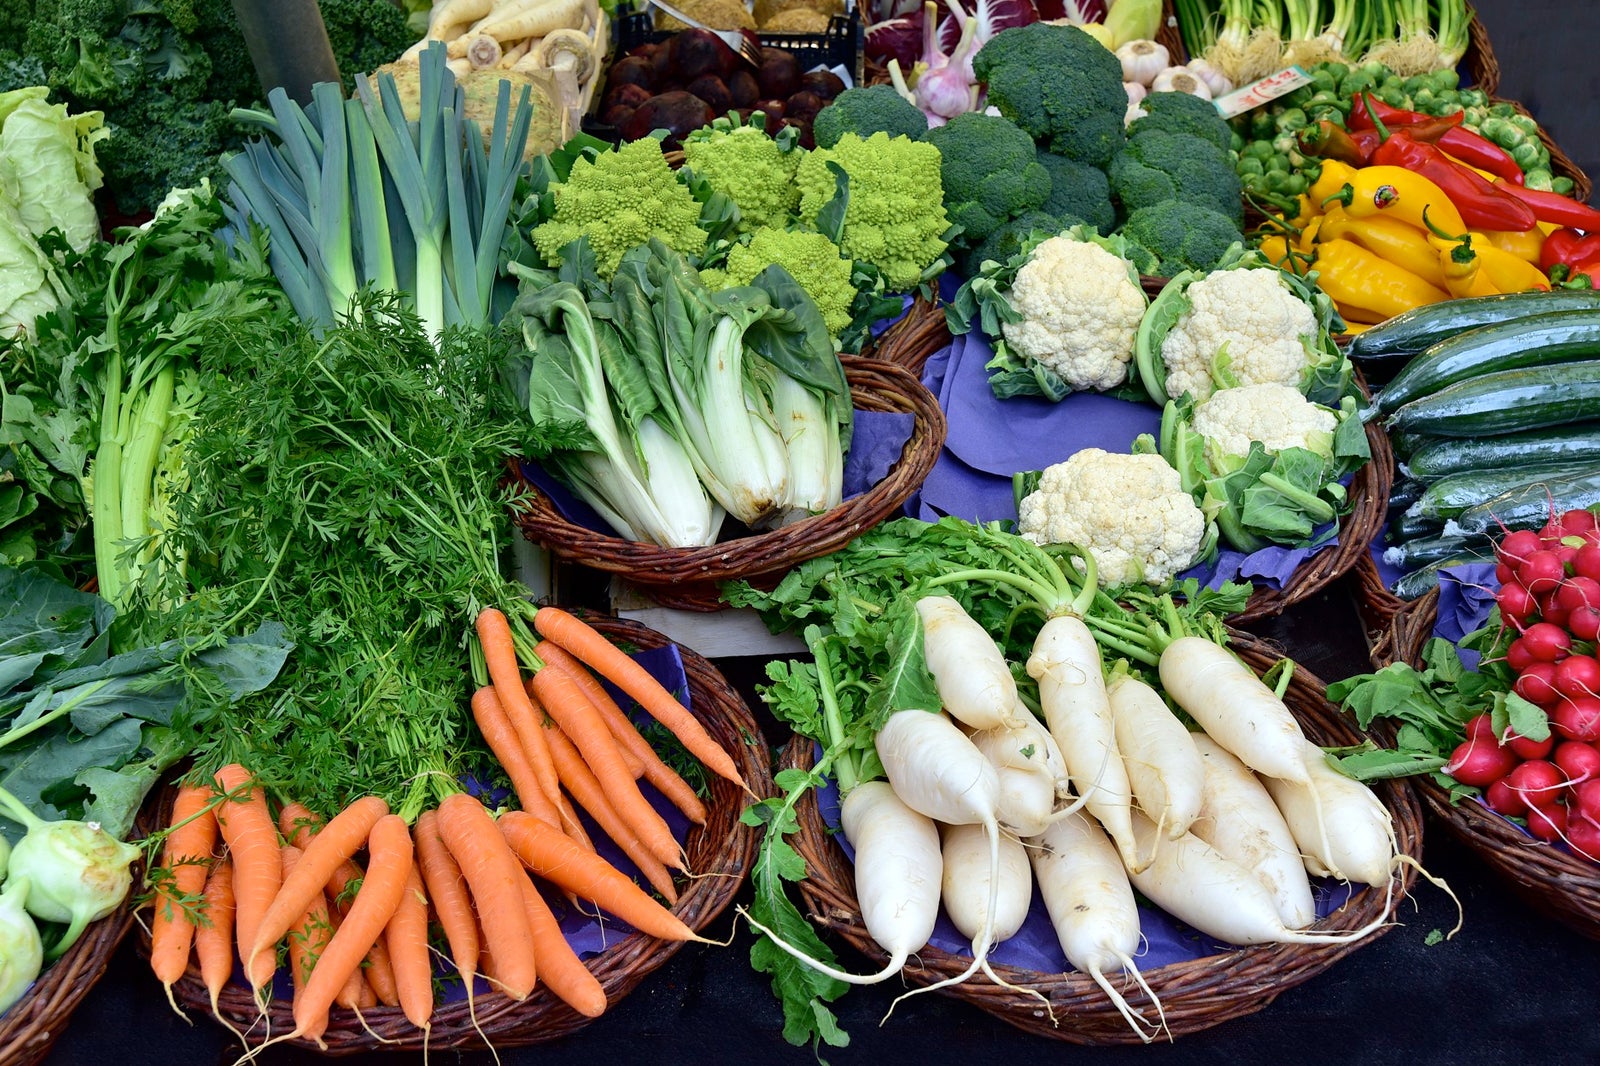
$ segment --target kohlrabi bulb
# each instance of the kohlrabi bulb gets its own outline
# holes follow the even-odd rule
[[[27,879],[30,884],[26,902],[27,910],[41,920],[68,924],[69,928],[51,955],[58,955],[71,946],[89,923],[111,914],[127,895],[132,883],[130,867],[140,849],[115,839],[94,823],[66,820],[35,824],[11,852],[10,877]]]
[[[31,888],[26,878],[10,877],[0,895],[0,1013],[21,998],[37,977],[43,965],[43,951],[40,933],[24,907]]]

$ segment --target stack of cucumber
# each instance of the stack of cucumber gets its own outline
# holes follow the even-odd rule
[[[1373,380],[1389,379],[1377,392],[1367,418],[1384,418],[1400,468],[1391,499],[1385,561],[1407,573],[1391,589],[1402,598],[1414,598],[1435,584],[1440,566],[1493,559],[1491,536],[1504,530],[1540,528],[1552,513],[1600,504],[1600,292],[1588,290],[1525,293],[1450,301],[1417,308],[1353,337],[1348,354]]]

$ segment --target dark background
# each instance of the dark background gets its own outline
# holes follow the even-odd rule
[[[1423,884],[1398,912],[1403,924],[1247,1018],[1151,1047],[1083,1049],[1021,1033],[960,1001],[931,995],[906,1000],[886,1026],[878,1023],[900,983],[850,991],[837,1006],[852,1045],[825,1053],[830,1063],[1006,1063],[1092,1060],[1105,1066],[1333,1061],[1385,1064],[1527,1062],[1600,1063],[1596,1000],[1600,987],[1600,948],[1528,908],[1479,868],[1470,854],[1431,825],[1424,862],[1455,889],[1465,909],[1466,926],[1454,940],[1428,947],[1428,931],[1453,925],[1456,908],[1439,890]],[[634,1058],[660,1066],[816,1062],[811,1050],[784,1043],[778,1006],[748,963],[749,933],[741,924],[731,948],[690,945],[585,1031],[553,1044],[501,1052],[504,1063],[573,1066]],[[1500,95],[1524,102],[1586,173],[1600,173],[1600,65],[1600,4],[1478,0],[1501,70]],[[201,1017],[190,1027],[171,1012],[129,937],[47,1058],[48,1066],[232,1063],[241,1052],[217,1025]],[[1262,629],[1323,677],[1340,677],[1368,669],[1348,591],[1337,587]],[[259,1058],[267,1066],[328,1061],[300,1052],[273,1049]],[[758,664],[745,660],[722,664],[747,695]],[[488,1066],[490,1055],[434,1051],[430,1061]],[[347,1060],[411,1066],[421,1055],[374,1055]],[[732,921],[726,914],[707,934],[726,939]],[[867,971],[866,963],[844,948],[845,965]]]

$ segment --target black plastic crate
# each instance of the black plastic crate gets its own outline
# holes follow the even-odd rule
[[[763,46],[780,48],[792,52],[804,71],[820,65],[841,66],[851,72],[856,86],[863,83],[863,34],[859,11],[853,6],[847,15],[833,15],[827,30],[822,33],[778,32],[755,31]],[[675,31],[655,29],[653,17],[654,7],[638,13],[622,6],[613,19],[613,57],[620,57],[639,45],[667,40]]]

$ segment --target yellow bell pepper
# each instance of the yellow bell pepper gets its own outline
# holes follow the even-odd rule
[[[1352,336],[1359,334],[1379,323],[1373,322],[1367,322],[1355,321],[1347,318],[1345,321],[1345,329],[1341,331],[1343,335]]]
[[[1439,260],[1446,277],[1446,287],[1452,297],[1459,298],[1500,294],[1496,287],[1482,268],[1482,259],[1472,247],[1470,241],[1447,241],[1434,239],[1433,243],[1438,250]]]
[[[1390,166],[1373,166],[1360,169],[1341,191],[1345,210],[1351,217],[1361,219],[1382,215],[1400,220],[1420,230],[1429,230],[1428,222],[1449,235],[1461,234],[1467,231],[1458,210],[1439,186],[1422,176],[1400,167]]]
[[[1549,279],[1538,266],[1494,244],[1474,240],[1472,246],[1481,261],[1480,270],[1500,293],[1508,293],[1532,290],[1548,290],[1552,287]]]
[[[1265,237],[1260,242],[1259,249],[1270,263],[1284,269],[1291,269],[1289,263],[1291,251],[1288,238],[1282,234]]]
[[[1358,172],[1357,168],[1336,160],[1323,160],[1321,172],[1318,179],[1308,190],[1308,200],[1320,212],[1326,209],[1326,201],[1339,194],[1344,186],[1353,182]]]
[[[1352,306],[1342,302],[1335,301],[1336,308],[1347,327],[1354,326],[1364,327],[1376,324],[1384,320],[1385,316],[1365,308]],[[1351,331],[1347,328],[1346,332]]]
[[[1538,264],[1546,233],[1536,228],[1525,232],[1505,231],[1483,231],[1482,236],[1487,243],[1498,249],[1505,251],[1530,264]]]
[[[1324,217],[1319,230],[1321,240],[1347,239],[1414,274],[1441,290],[1445,287],[1444,272],[1440,266],[1438,252],[1430,242],[1426,233],[1398,219],[1382,216],[1359,219],[1353,218],[1335,203]]]
[[[1448,292],[1347,239],[1322,240],[1318,246],[1317,268],[1319,286],[1341,306],[1366,309],[1382,318],[1392,317],[1416,307],[1449,299]]]
[[[1326,216],[1320,216],[1311,220],[1302,230],[1296,242],[1296,246],[1300,251],[1308,253],[1314,251],[1315,244],[1322,229]]]

